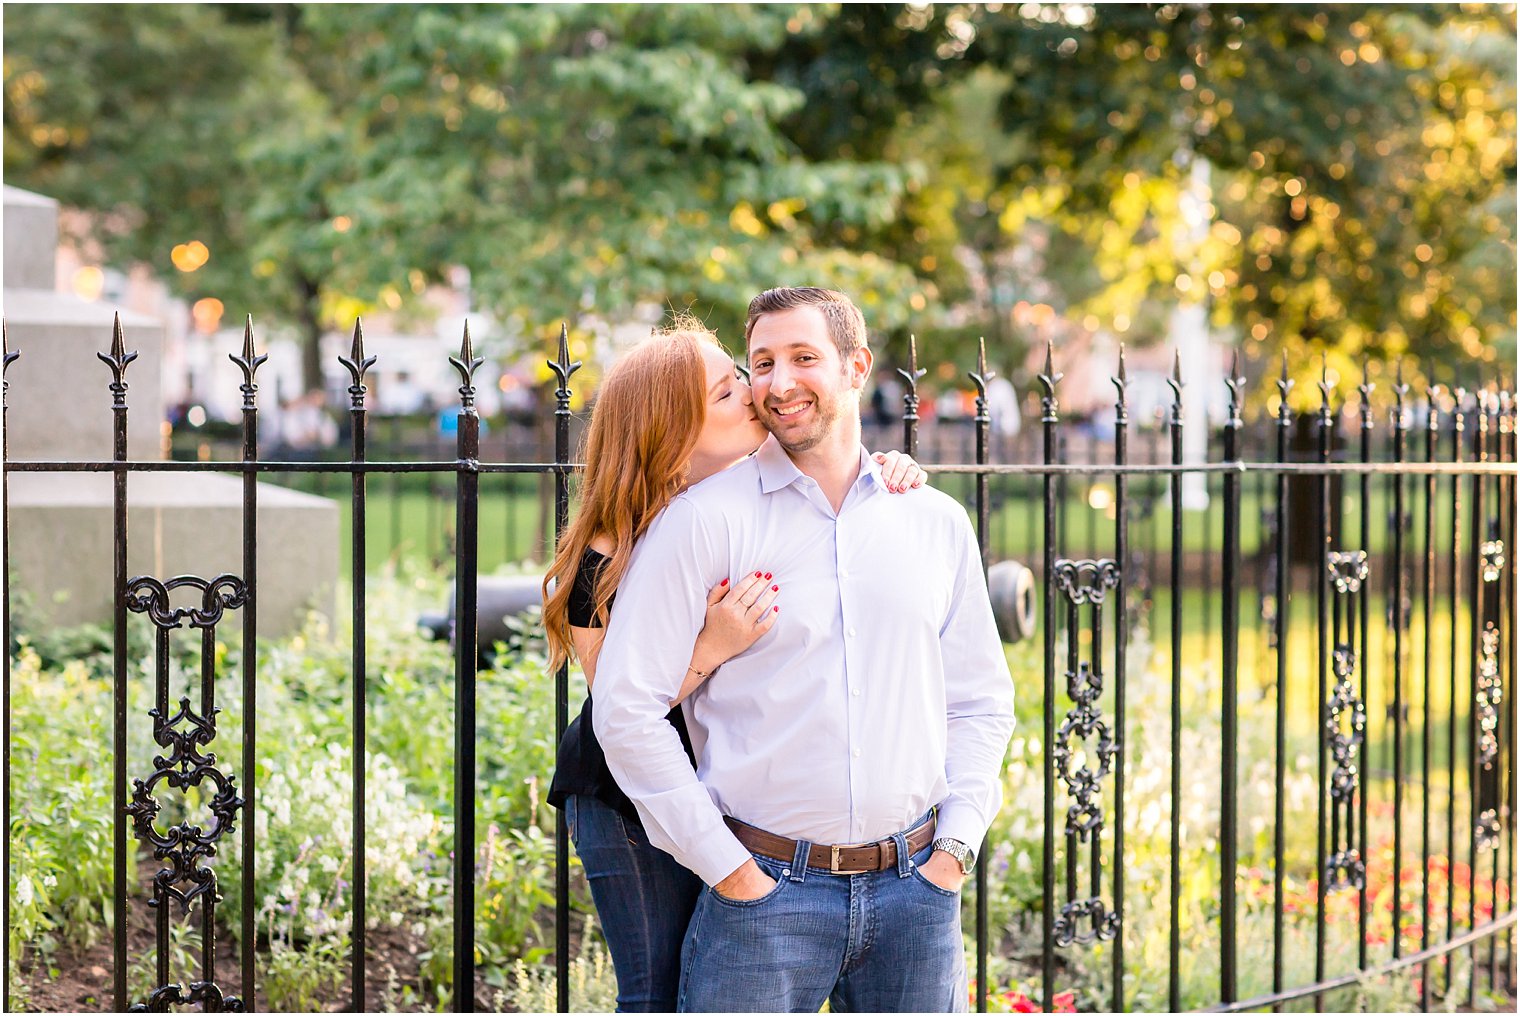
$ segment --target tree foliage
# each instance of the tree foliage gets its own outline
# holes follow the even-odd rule
[[[474,304],[535,333],[584,312],[615,320],[645,300],[697,312],[732,337],[750,294],[771,284],[819,281],[849,289],[896,345],[912,330],[945,338],[926,348],[965,359],[966,343],[985,333],[1005,364],[1020,359],[1016,303],[1045,302],[1076,324],[1141,342],[1163,339],[1167,310],[1178,301],[1206,301],[1214,324],[1264,357],[1326,349],[1341,358],[1408,354],[1456,365],[1513,357],[1515,328],[1515,14],[1512,6],[1015,5],[340,6],[293,5],[16,7],[5,21],[5,166],[9,179],[97,213],[95,228],[111,261],[146,261],[191,297],[209,295],[297,326],[310,338],[373,307],[405,312],[429,284],[468,270]],[[1182,222],[1194,159],[1210,168],[1206,229],[1194,236]],[[197,272],[174,271],[169,251],[196,238],[212,253]]]

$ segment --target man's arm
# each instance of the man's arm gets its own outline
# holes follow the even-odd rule
[[[615,780],[636,806],[651,842],[713,886],[752,861],[750,854],[725,826],[722,814],[696,776],[676,732],[665,717],[680,692],[693,645],[703,625],[708,589],[727,566],[726,548],[717,547],[695,509],[679,498],[658,518],[640,542],[620,584],[599,660],[595,690],[594,729]]]
[[[947,722],[946,775],[948,795],[940,805],[935,835],[956,839],[977,851],[1002,802],[1002,767],[1014,725],[1014,688],[1002,643],[996,629],[979,551],[968,522],[963,518],[956,520],[960,541],[956,591],[939,637],[946,693]]]

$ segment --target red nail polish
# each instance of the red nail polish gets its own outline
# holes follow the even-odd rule
[[[773,612],[779,612],[779,605],[775,606],[773,606]]]
[[[772,588],[773,591],[779,591],[779,585],[773,585]]]
[[[772,577],[772,573],[765,573],[765,578],[767,579],[771,579]]]
[[[729,580],[730,579],[726,578],[720,583],[721,586],[725,586],[728,584]]]
[[[758,570],[755,574],[755,577],[762,577],[762,573]]]

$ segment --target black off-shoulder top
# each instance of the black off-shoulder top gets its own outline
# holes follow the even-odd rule
[[[547,799],[552,806],[560,808],[571,794],[587,794],[597,798],[620,813],[625,820],[639,823],[639,818],[631,801],[618,786],[608,767],[593,727],[593,697],[588,694],[580,714],[570,723],[558,748],[555,773]],[[578,567],[568,605],[569,622],[572,626],[590,628],[601,627],[594,610],[594,591],[597,578],[609,559],[588,546]],[[667,719],[675,728],[695,769],[694,753],[682,711],[677,707],[668,712]]]

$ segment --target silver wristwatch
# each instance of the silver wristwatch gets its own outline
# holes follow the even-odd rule
[[[975,852],[964,843],[954,838],[944,837],[935,839],[932,843],[932,850],[942,850],[953,856],[960,865],[963,875],[971,875],[975,865]]]

